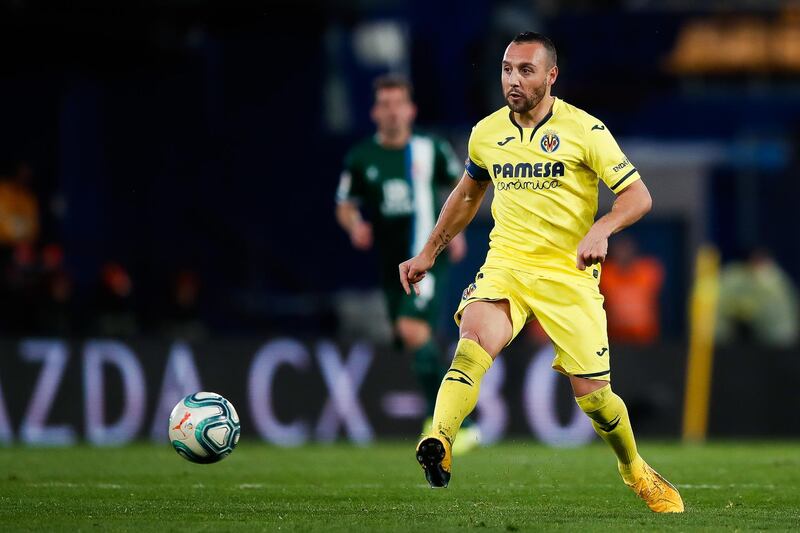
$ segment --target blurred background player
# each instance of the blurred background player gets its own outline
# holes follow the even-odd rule
[[[356,144],[347,155],[337,194],[336,217],[342,228],[347,232],[354,247],[359,250],[368,250],[377,243],[383,290],[395,337],[412,357],[412,369],[425,397],[426,415],[423,432],[429,429],[439,386],[445,371],[440,351],[434,337],[448,266],[446,260],[437,264],[420,284],[419,294],[406,295],[396,281],[398,265],[409,256],[419,253],[434,227],[441,204],[439,197],[440,188],[450,190],[461,174],[461,165],[448,143],[440,138],[413,132],[412,127],[416,114],[411,82],[401,76],[392,73],[374,81],[374,103],[370,115],[378,130],[375,135]],[[479,442],[479,430],[468,421],[455,454],[467,451]],[[450,260],[459,262],[466,254],[466,241],[462,235],[449,244]],[[362,208],[370,221],[362,216]]]
[[[764,248],[754,248],[748,252],[745,261],[734,261],[726,265],[720,272],[719,287],[719,302],[717,310],[716,333],[717,340],[720,344],[727,345],[743,342],[752,342],[760,345],[781,348],[793,346],[798,341],[798,299],[797,290],[791,279],[776,262],[770,252]]]

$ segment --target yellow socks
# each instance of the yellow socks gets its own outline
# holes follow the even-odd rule
[[[636,445],[628,413],[623,400],[612,391],[609,383],[607,385],[587,395],[576,398],[578,405],[589,417],[595,430],[602,439],[611,446],[618,459],[618,468],[625,482],[632,483],[642,475],[644,462],[638,454]]]
[[[476,406],[479,395],[480,382],[494,360],[479,344],[472,340],[464,338],[459,341],[454,358],[441,383],[437,396],[432,429],[434,435],[444,437],[451,446],[463,421]]]

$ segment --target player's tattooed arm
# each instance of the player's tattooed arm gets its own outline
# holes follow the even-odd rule
[[[483,181],[476,181],[477,188],[485,192],[491,182],[490,180],[487,180]]]
[[[449,247],[451,261],[458,262],[463,258],[466,253],[466,241],[461,233],[451,233],[446,230],[438,231],[436,227],[431,235],[429,242],[434,251],[435,257],[438,257],[445,249]],[[473,187],[456,187],[452,193],[458,193],[458,198],[463,202],[468,205],[474,204],[479,206],[481,200],[491,182],[487,180],[485,181],[477,181],[470,178],[468,184]],[[440,218],[443,217],[447,203],[440,214]]]
[[[438,233],[434,231],[431,236],[429,240],[435,248],[434,255],[436,257],[445,249],[452,239],[452,237],[446,230],[442,230],[442,231]]]
[[[481,200],[491,181],[478,181],[470,179],[472,187],[457,187],[453,192],[458,192],[460,200],[468,205],[474,203],[479,206]],[[438,232],[436,227],[431,235],[429,242],[434,249],[436,258],[458,235],[458,231],[455,234],[448,232],[446,228]],[[443,218],[447,204],[445,204],[440,215],[440,219]],[[459,231],[463,230],[463,226]],[[476,191],[479,193],[477,196]]]
[[[458,234],[469,224],[476,214],[490,182],[476,180],[465,174],[449,196],[442,209],[435,227],[421,254],[426,254],[434,260]]]
[[[427,272],[433,265],[438,255],[446,248],[448,243],[466,227],[474,217],[478,209],[488,187],[488,182],[481,182],[474,179],[465,173],[461,180],[449,196],[443,207],[436,225],[426,244],[418,255],[404,262],[399,265],[400,279],[402,286],[408,295],[412,287],[418,294],[418,289],[415,284],[422,280]]]

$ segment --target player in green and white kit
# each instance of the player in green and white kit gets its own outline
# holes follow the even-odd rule
[[[428,418],[432,416],[440,383],[446,369],[433,336],[445,285],[447,261],[436,265],[419,285],[421,294],[406,295],[396,282],[399,264],[422,249],[436,222],[441,206],[438,193],[441,188],[451,189],[461,176],[462,165],[447,142],[434,136],[413,133],[412,126],[416,113],[410,82],[398,76],[388,75],[375,81],[375,102],[370,115],[378,128],[376,134],[353,147],[347,155],[337,194],[337,219],[357,249],[368,250],[376,241],[379,252],[382,285],[395,333],[406,351],[413,355],[412,367],[426,398]],[[478,439],[477,428],[467,426],[468,435],[459,434],[460,451],[465,451],[475,445]],[[466,245],[462,235],[449,245],[451,261],[460,261],[466,253]],[[363,219],[361,209],[370,214],[370,222]]]

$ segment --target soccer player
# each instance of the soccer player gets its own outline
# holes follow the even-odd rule
[[[446,487],[451,476],[451,448],[463,419],[476,406],[480,382],[500,351],[513,340],[528,320],[536,316],[555,346],[554,369],[568,376],[578,405],[589,416],[597,433],[613,449],[623,481],[656,512],[682,512],[684,508],[679,492],[639,456],[625,404],[610,388],[610,355],[602,296],[598,288],[600,266],[606,255],[609,237],[640,219],[651,207],[651,196],[632,163],[627,159],[602,121],[550,94],[558,75],[556,51],[552,41],[539,33],[527,32],[519,34],[507,47],[502,62],[502,90],[507,105],[482,120],[472,130],[465,173],[447,201],[423,251],[399,265],[400,280],[406,292],[419,290],[441,251],[472,220],[490,183],[496,188],[491,210],[496,224],[491,232],[488,255],[474,282],[465,291],[454,318],[460,326],[460,340],[437,397],[432,431],[419,442],[415,453],[431,487]],[[610,212],[594,221],[598,203],[598,180],[602,180],[617,196]]]
[[[441,204],[438,193],[445,186],[449,192],[460,176],[463,167],[447,142],[436,137],[412,132],[416,111],[412,98],[412,87],[409,81],[397,75],[387,75],[377,79],[374,84],[374,101],[371,114],[378,133],[353,147],[347,155],[337,194],[337,220],[349,236],[354,247],[360,250],[371,249],[374,240],[378,245],[384,294],[396,336],[406,351],[412,354],[412,368],[427,401],[427,418],[422,433],[429,431],[439,386],[446,369],[433,335],[439,312],[448,262],[443,261],[432,267],[414,295],[407,294],[396,284],[397,264],[410,256],[420,252],[434,226]],[[454,450],[457,454],[468,450],[479,443],[478,427],[465,423],[462,445]],[[454,262],[461,260],[467,251],[464,236],[449,243],[450,257]],[[362,217],[361,207],[370,213],[372,224]]]

